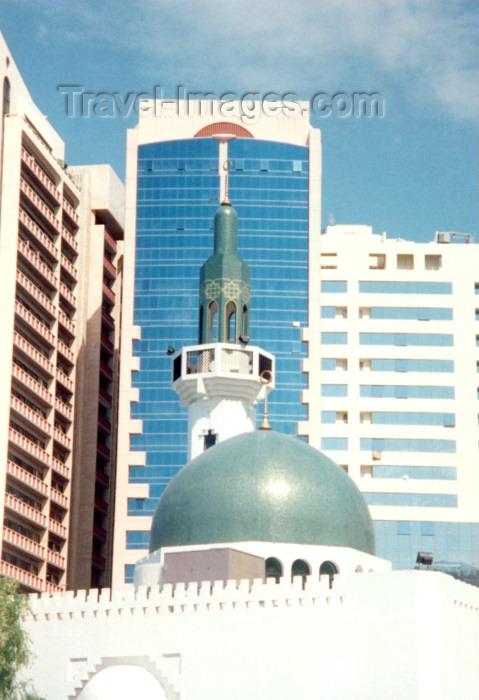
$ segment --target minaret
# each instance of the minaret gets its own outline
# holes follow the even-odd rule
[[[226,186],[225,197],[214,218],[214,252],[200,270],[199,345],[184,348],[173,356],[173,389],[179,394],[182,405],[188,407],[189,461],[215,443],[242,433],[254,430],[256,426],[256,401],[265,397],[266,391],[274,387],[274,356],[249,344],[250,269],[237,252],[238,230],[238,217],[229,200]]]

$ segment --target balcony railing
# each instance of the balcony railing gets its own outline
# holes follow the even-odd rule
[[[106,403],[109,407],[112,403],[112,397],[109,393],[104,390],[100,388],[99,391],[99,397],[103,399],[103,403]]]
[[[51,240],[26,213],[23,209],[19,209],[19,220],[33,236],[37,242],[41,244],[46,251],[58,262],[58,258],[59,252]]]
[[[65,464],[56,458],[51,456],[50,461],[51,467],[58,473],[67,479],[71,478],[70,477],[70,468]]]
[[[53,404],[53,398],[52,394],[20,367],[14,363],[12,365],[12,376],[17,379],[34,392],[46,403],[51,407]]]
[[[18,242],[18,250],[32,265],[35,269],[52,287],[56,289],[58,285],[57,277],[42,261],[38,255],[31,250],[27,244],[19,239]]]
[[[17,431],[10,427],[8,435],[12,443],[22,450],[36,459],[44,465],[49,466],[51,458],[46,451],[41,448]]]
[[[34,173],[37,178],[59,204],[61,200],[61,196],[55,185],[46,174],[38,165],[35,161],[34,157],[29,154],[26,149],[22,148],[21,156],[23,162],[27,164],[31,172]]]
[[[76,253],[78,253],[78,250],[79,246],[77,241],[74,237],[68,230],[65,226],[62,226],[62,232],[61,230],[62,239],[65,240],[72,250]]]
[[[49,208],[28,184],[22,179],[20,181],[20,188],[21,190],[35,206],[45,220],[54,228],[55,232],[60,233],[61,227],[60,221],[55,216]]]
[[[106,229],[104,231],[105,242],[107,246],[111,251],[111,252],[116,253],[117,248],[117,244],[116,240],[112,237]]]
[[[111,330],[115,329],[115,321],[111,314],[109,313],[104,309],[102,309],[102,321],[104,322],[105,326]]]
[[[41,579],[33,574],[29,573],[18,567],[5,561],[0,561],[0,574],[3,576],[7,576],[15,579],[25,586],[36,591],[51,593],[58,592],[64,590],[63,587],[55,585]]]
[[[57,348],[58,350],[63,356],[65,358],[72,364],[74,363],[74,356],[73,352],[69,349],[67,345],[60,340],[58,338],[57,343]]]
[[[24,275],[21,271],[17,269],[16,276],[17,281],[21,286],[33,298],[55,319],[56,314],[56,307],[45,294]]]
[[[79,216],[75,210],[66,199],[67,198],[63,198],[62,205],[63,205],[63,209],[64,211],[75,224],[78,225],[79,220]]]
[[[66,563],[65,557],[47,548],[46,552],[46,556],[47,562],[59,568],[65,569]]]
[[[63,254],[62,253],[60,258],[62,267],[66,270],[70,277],[76,281],[77,281],[78,277],[78,274],[76,269],[74,266],[67,257]]]
[[[105,362],[101,361],[100,362],[100,371],[103,376],[111,380],[113,377],[113,371]]]
[[[67,436],[60,430],[58,428],[54,428],[53,433],[53,435],[54,439],[67,449],[70,450],[71,448],[71,439]]]
[[[27,519],[44,528],[47,527],[48,520],[47,516],[10,494],[6,493],[5,496],[5,506],[20,514]]]
[[[73,392],[73,383],[68,376],[57,367],[56,372],[56,379],[65,387],[71,392]]]
[[[51,518],[48,518],[48,529],[58,535],[64,539],[66,539],[67,535],[67,528]]]
[[[61,400],[57,397],[55,397],[55,409],[70,421],[72,420],[72,407],[67,404]]]
[[[111,341],[106,338],[102,332],[100,340],[102,347],[111,353],[115,352],[114,351],[114,347]]]
[[[40,479],[10,460],[7,460],[7,474],[28,486],[44,496],[48,496],[49,492],[49,486]]]
[[[117,270],[115,266],[109,261],[107,257],[104,256],[103,261],[104,268],[110,278],[115,279],[117,274]]]
[[[110,459],[110,449],[100,442],[98,440],[97,445],[97,450],[101,455],[107,459]]]
[[[55,489],[52,487],[50,491],[50,495],[52,500],[53,501],[61,506],[66,509],[68,506],[68,500],[67,496],[66,496],[59,491]]]
[[[97,567],[103,569],[106,567],[106,559],[94,553],[92,553],[92,563]]]
[[[111,432],[111,426],[112,428],[110,421],[109,421],[101,415],[99,413],[98,418],[98,424],[102,426],[107,432]]]
[[[76,308],[76,298],[75,296],[67,286],[62,282],[60,282],[60,294],[69,302],[72,307]]]
[[[42,416],[37,413],[15,396],[11,394],[10,401],[10,408],[15,411],[46,435],[51,437],[52,433],[52,427]]]
[[[110,302],[115,303],[116,297],[114,292],[104,283],[103,282],[102,288],[104,296],[110,301]]]
[[[73,323],[64,312],[59,309],[58,312],[58,320],[71,335],[75,335],[75,326]]]
[[[3,525],[3,539],[10,544],[15,546],[39,558],[44,559],[46,554],[45,547],[25,536]]]
[[[29,325],[33,329],[48,343],[53,347],[55,344],[55,337],[52,332],[19,302],[15,300],[15,310],[19,317]]]
[[[13,337],[15,346],[19,349],[26,355],[33,360],[53,377],[54,371],[54,365],[16,331],[14,331],[14,335]]]

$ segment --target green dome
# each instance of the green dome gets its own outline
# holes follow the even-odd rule
[[[374,530],[367,506],[359,490],[347,474],[325,455],[298,439],[271,431],[254,431],[231,438],[209,449],[186,465],[170,483],[159,500],[153,520],[150,539],[150,551],[169,546],[258,541],[350,547],[371,554],[375,553]]]

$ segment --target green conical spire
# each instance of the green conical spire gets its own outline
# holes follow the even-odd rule
[[[238,343],[240,335],[249,335],[250,272],[246,263],[237,255],[238,233],[238,216],[227,197],[215,214],[214,221],[214,253],[201,268],[200,277],[200,305],[199,342],[202,344],[214,342],[231,342]]]

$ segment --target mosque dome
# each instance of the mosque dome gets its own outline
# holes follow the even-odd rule
[[[177,474],[164,491],[157,506],[152,525],[149,551],[155,551],[161,547],[254,541],[348,547],[371,554],[375,554],[374,531],[368,508],[359,490],[347,474],[327,456],[298,439],[268,430],[260,430],[239,435],[219,443],[194,459]]]

